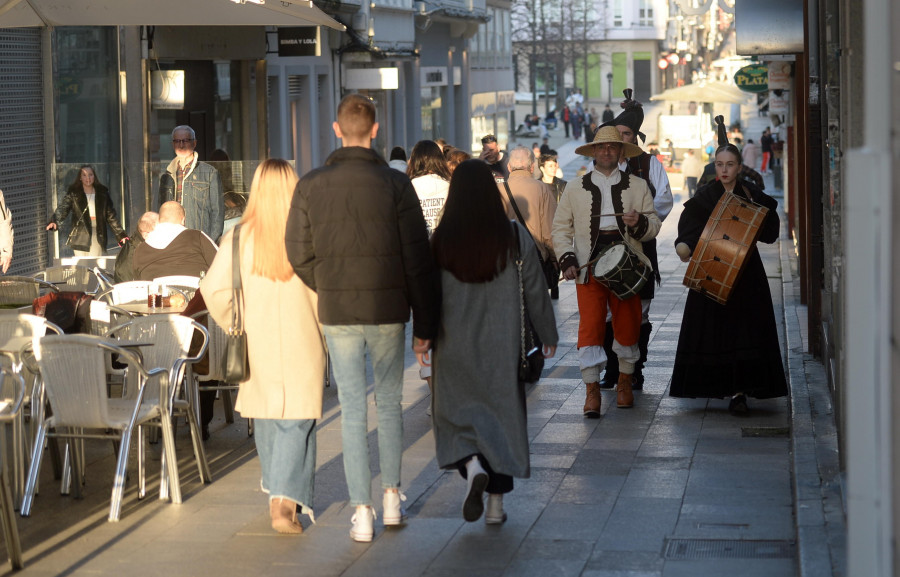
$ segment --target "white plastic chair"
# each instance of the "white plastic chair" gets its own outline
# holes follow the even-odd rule
[[[183,275],[173,275],[154,278],[152,282],[160,284],[172,285],[182,287],[188,287],[195,290],[199,288],[200,284],[200,278],[195,276]]]
[[[106,337],[126,341],[155,343],[140,348],[144,367],[165,369],[168,373],[169,388],[163,401],[169,415],[185,414],[189,421],[194,451],[200,478],[203,483],[211,483],[211,475],[192,401],[190,394],[182,397],[181,385],[188,366],[200,360],[207,350],[209,339],[207,329],[191,318],[175,314],[156,314],[135,318],[111,329]],[[182,503],[177,467],[170,471],[171,497],[175,504]],[[188,356],[193,335],[197,330],[202,334],[202,344],[196,356]],[[129,398],[135,395],[133,378],[129,371],[126,375],[124,396]],[[160,499],[168,496],[169,488],[164,478]],[[153,398],[154,391],[147,391],[148,400]]]
[[[135,351],[112,344],[106,339],[92,335],[60,335],[45,337],[39,340],[34,351],[36,361],[41,373],[44,391],[54,414],[39,421],[21,512],[23,518],[30,515],[40,468],[41,455],[45,437],[105,439],[119,439],[120,443],[111,498],[109,521],[118,521],[121,513],[128,456],[133,432],[138,427],[152,423],[162,427],[165,444],[163,452],[170,475],[177,464],[169,417],[163,404],[153,398],[164,397],[159,393],[168,389],[167,370],[159,368],[146,370]],[[116,353],[130,366],[129,374],[135,376],[137,389],[133,398],[110,398],[107,394],[104,355]],[[139,446],[138,457],[139,476],[142,484],[144,480],[143,451]],[[79,458],[72,458],[73,476],[80,483]],[[114,434],[95,431],[114,430]],[[96,430],[85,434],[84,429]]]
[[[97,295],[97,300],[103,300],[109,304],[116,305],[137,302],[146,302],[148,291],[152,281],[128,281],[130,282],[119,283],[104,291]]]

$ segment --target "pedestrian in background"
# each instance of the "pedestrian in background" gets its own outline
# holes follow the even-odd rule
[[[747,143],[742,150],[743,165],[752,169],[756,169],[760,156],[760,151],[759,147],[752,139],[748,139]]]
[[[508,221],[490,170],[481,162],[473,160],[462,163],[453,174],[444,215],[432,238],[432,248],[441,283],[440,324],[433,353],[434,385],[433,407],[436,450],[439,467],[458,470],[468,484],[462,512],[466,521],[474,522],[484,514],[486,524],[502,524],[507,517],[503,509],[503,495],[513,490],[513,477],[526,478],[530,476],[528,437],[524,386],[518,382],[518,365],[521,335],[519,283],[516,260],[521,257],[525,305],[548,358],[554,356],[558,338],[555,319],[533,242],[522,225]],[[417,352],[418,362],[427,367],[433,359],[426,350]],[[486,514],[482,493],[488,493]]]
[[[703,172],[704,165],[694,153],[693,149],[688,149],[685,153],[682,160],[681,167],[685,182],[685,186],[688,192],[689,198],[693,197],[697,189],[698,181]]]
[[[243,317],[247,340],[251,379],[241,384],[235,407],[244,417],[254,419],[255,439],[262,472],[262,488],[269,496],[271,527],[280,533],[297,534],[304,530],[297,518],[298,508],[314,521],[313,504],[316,461],[316,420],[321,418],[325,363],[325,352],[317,314],[317,295],[294,274],[285,250],[284,232],[297,175],[288,162],[280,159],[267,159],[259,166],[254,175],[248,204],[239,228],[240,273],[243,287]],[[200,288],[210,314],[222,326],[230,326],[234,304],[232,296],[233,238],[236,230],[225,233],[221,248]]]
[[[421,140],[412,149],[408,164],[407,173],[417,194],[427,226],[430,235],[438,224],[448,192],[450,175],[447,165],[440,147],[433,140]]]
[[[406,151],[402,148],[404,147],[396,146],[392,148],[390,153],[389,164],[390,167],[405,173],[408,167]]]
[[[103,256],[107,249],[107,225],[113,232],[121,246],[128,237],[120,225],[107,188],[96,177],[93,167],[86,164],[80,168],[74,181],[70,184],[64,197],[51,218],[46,230],[57,230],[59,223],[64,221],[72,213],[72,229],[66,241],[66,245],[73,249],[75,256]]]
[[[444,155],[449,173],[452,175],[458,165],[467,160],[471,159],[471,155],[460,149],[453,148],[445,150]]]
[[[771,134],[770,128],[766,127],[760,139],[760,146],[762,154],[762,160],[760,172],[764,175],[771,172],[769,167],[772,159],[773,147],[772,147],[774,140]]]
[[[382,522],[387,526],[401,525],[405,517],[400,490],[403,433],[402,398],[405,325],[413,309],[413,332],[419,349],[428,350],[437,328],[434,271],[425,221],[414,189],[407,176],[392,169],[370,146],[378,131],[373,100],[360,94],[348,94],[340,103],[333,129],[343,146],[330,154],[324,166],[305,174],[296,187],[286,227],[287,258],[304,284],[317,292],[319,316],[327,343],[341,407],[344,470],[352,508],[350,538],[360,542],[370,542],[375,534],[368,443],[366,355],[370,356],[374,377],[374,398],[377,414],[381,485],[384,491]]]
[[[4,275],[8,270],[10,266],[13,252],[14,236],[14,231],[12,225],[12,215],[5,202],[2,190],[0,190],[0,269]]]

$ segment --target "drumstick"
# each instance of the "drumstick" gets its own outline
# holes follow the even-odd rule
[[[615,217],[624,216],[629,213],[611,213],[609,214],[603,214],[592,216],[592,218],[597,218],[614,216]],[[657,211],[645,211],[641,212],[637,212],[637,214],[641,214],[645,215],[650,214],[655,214]]]

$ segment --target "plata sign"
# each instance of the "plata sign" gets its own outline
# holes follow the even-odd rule
[[[759,64],[754,64],[743,67],[735,73],[734,78],[736,84],[739,89],[747,92],[756,93],[768,91],[768,66]]]
[[[320,38],[318,26],[311,26],[307,27],[278,27],[278,55],[283,57],[288,56],[320,56]]]

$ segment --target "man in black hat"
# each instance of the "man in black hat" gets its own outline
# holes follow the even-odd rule
[[[667,217],[673,206],[673,198],[667,174],[661,162],[654,156],[642,151],[641,155],[630,158],[620,157],[619,169],[644,179],[648,184],[656,212],[661,222]],[[621,135],[624,142],[636,145],[638,135],[644,143],[647,137],[640,131],[644,116],[641,104],[632,98],[633,92],[630,88],[624,91],[625,99],[621,105],[623,111],[614,119],[603,126],[615,126]],[[642,317],[639,342],[640,358],[634,367],[633,390],[642,390],[644,379],[642,370],[647,358],[649,341],[652,330],[652,325],[649,320],[649,308],[654,295],[654,282],[647,282],[640,293],[642,308]],[[610,319],[608,318],[604,347],[608,358],[605,375],[600,382],[600,388],[614,388],[619,380],[618,358],[613,350],[614,333]],[[643,243],[643,252],[651,261],[657,284],[661,282],[658,266],[656,243],[655,238]]]

